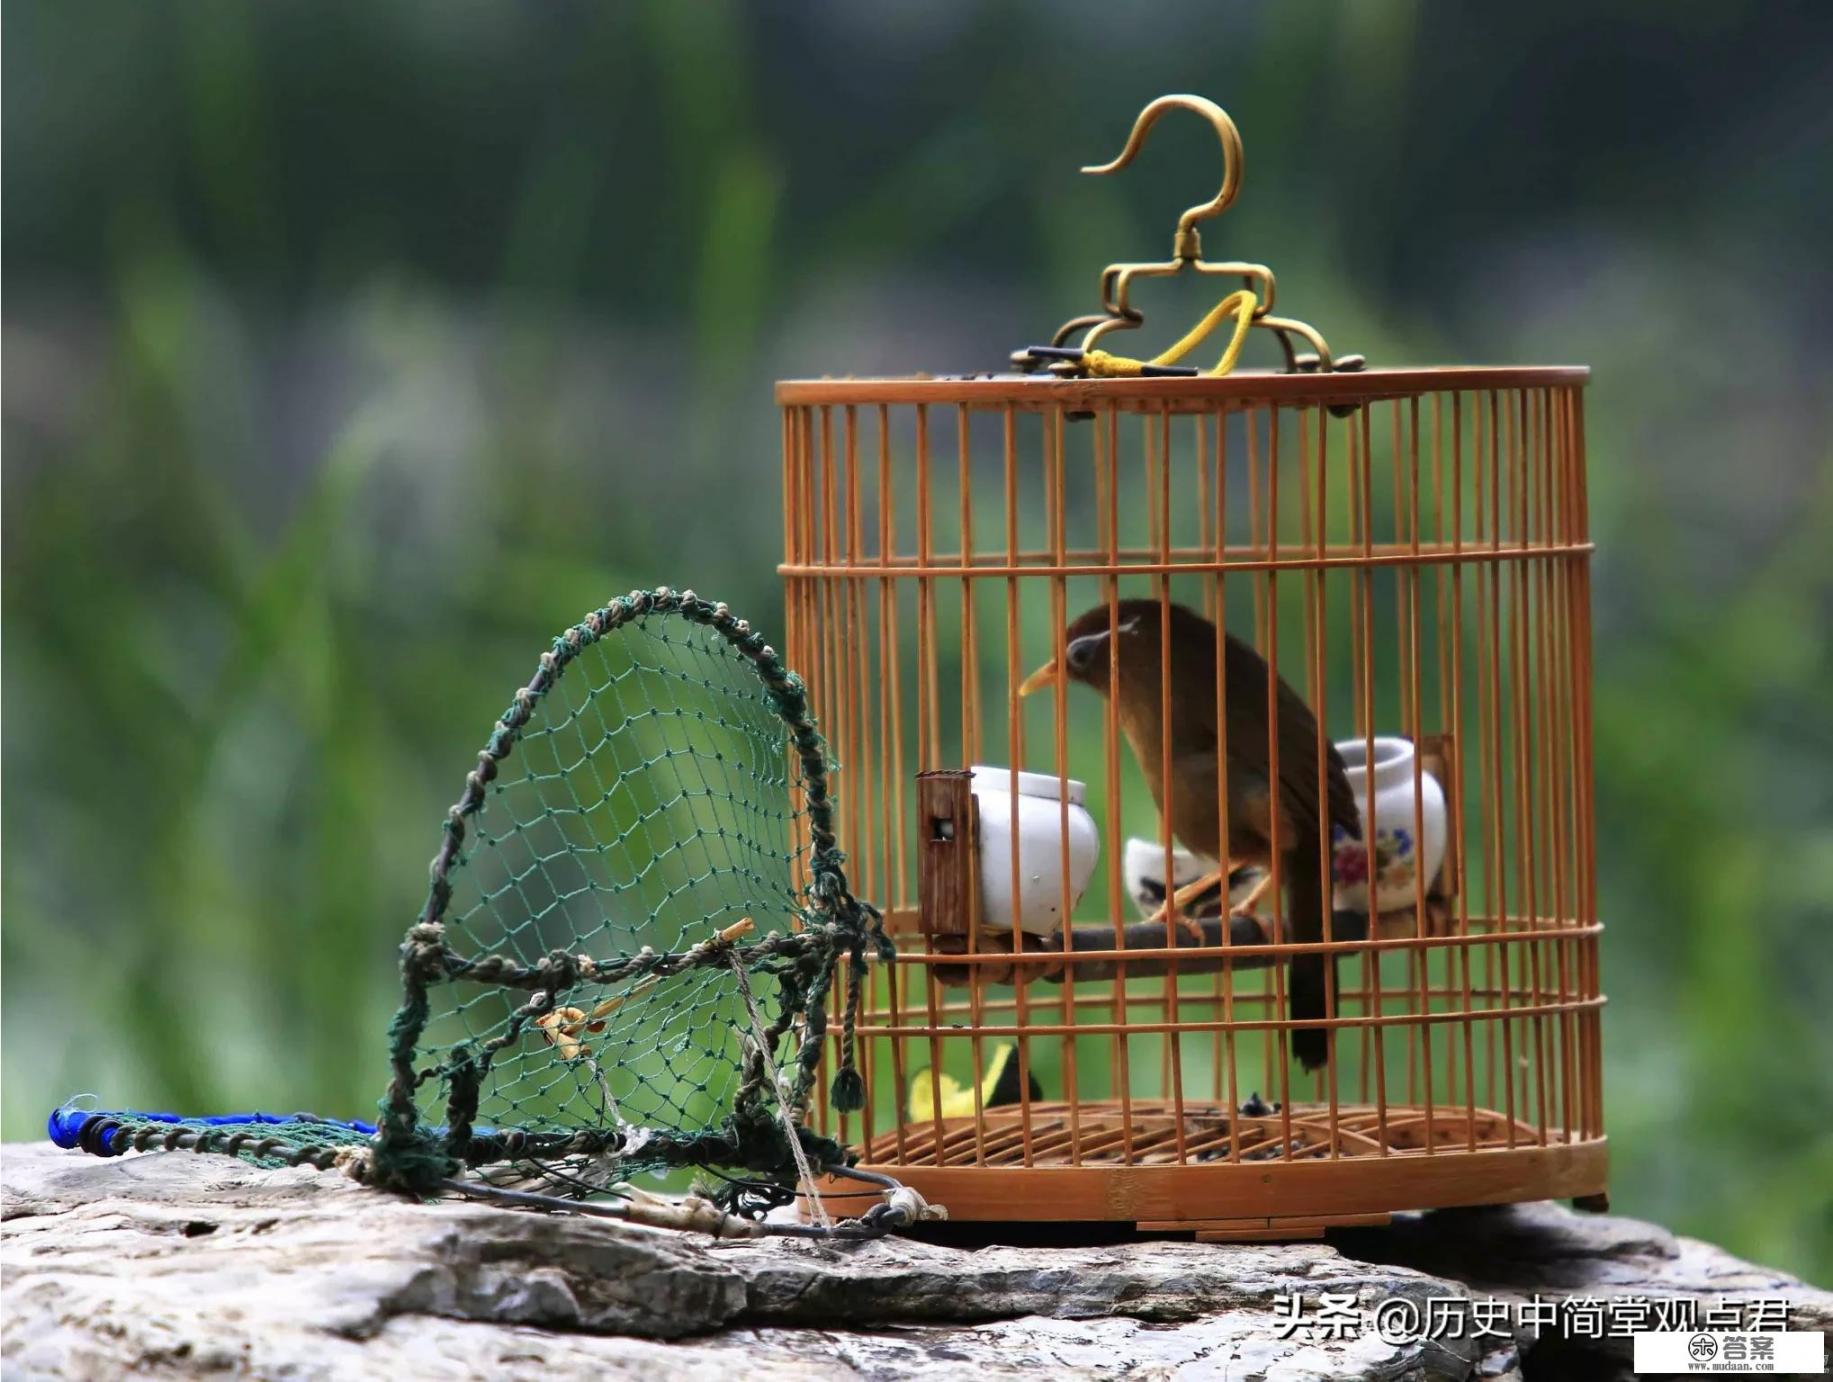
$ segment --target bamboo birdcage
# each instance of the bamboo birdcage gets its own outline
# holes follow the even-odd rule
[[[1303,1236],[1409,1209],[1565,1196],[1597,1204],[1605,1189],[1590,704],[1591,660],[1582,368],[1352,368],[1302,324],[1270,317],[1272,275],[1260,266],[1202,264],[1193,221],[1227,206],[1240,162],[1225,114],[1192,98],[1165,98],[1140,118],[1122,165],[1162,105],[1199,108],[1223,134],[1230,175],[1217,201],[1185,214],[1172,263],[1110,268],[1091,337],[1139,322],[1126,300],[1129,272],[1219,269],[1261,289],[1253,321],[1278,336],[1287,370],[1104,378],[1033,374],[782,382],[788,663],[801,671],[840,768],[840,817],[856,890],[883,906],[900,955],[873,977],[855,1040],[869,1095],[860,1113],[826,1115],[828,1131],[962,1220],[1116,1220],[1232,1238]],[[1333,1058],[1313,1075],[1291,1060],[1280,903],[1276,886],[1257,915],[1206,919],[1200,945],[1171,919],[1146,922],[1123,889],[1120,861],[1129,836],[1174,845],[1124,747],[1111,702],[1074,687],[1020,700],[1020,679],[1042,659],[1061,656],[1064,627],[1081,609],[1136,596],[1186,603],[1253,646],[1305,699],[1332,740],[1409,739],[1418,768],[1441,785],[1449,831],[1444,865],[1401,906],[1327,915],[1322,950],[1337,955]],[[1077,903],[1065,843],[1056,877],[1021,870],[1015,794],[1009,859],[982,858],[969,764],[1055,777],[1066,837],[1074,780],[1100,828],[1100,864]],[[1022,898],[1045,888],[1069,920],[1050,937],[1019,929]],[[1015,1099],[991,1101],[977,1079],[1000,1046],[1015,1047]],[[983,872],[1010,871],[1010,916],[983,916]],[[942,1108],[943,1074],[972,1107]],[[929,1070],[927,1107],[908,1097]]]

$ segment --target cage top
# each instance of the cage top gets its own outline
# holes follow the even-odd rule
[[[1589,366],[1429,366],[1328,373],[1292,373],[1268,370],[1240,371],[1225,376],[1067,379],[1048,374],[984,373],[781,380],[775,386],[778,405],[951,404],[970,406],[1017,405],[1039,407],[1108,401],[1120,404],[1165,403],[1175,408],[1204,409],[1233,402],[1361,402],[1450,391],[1476,391],[1583,386],[1589,381]]]

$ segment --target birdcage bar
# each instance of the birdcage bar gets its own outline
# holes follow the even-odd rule
[[[958,734],[961,742],[960,757],[971,763],[984,727],[974,714],[976,699],[970,688],[978,684],[978,670],[962,667],[964,689],[959,707]],[[978,1071],[984,1063],[985,1047],[980,1033],[985,1024],[980,1009],[985,985],[970,985],[971,1066]],[[971,559],[973,548],[971,525],[971,489],[963,485],[962,467],[957,460],[957,484],[959,489],[960,547],[964,563]],[[979,953],[985,919],[979,914],[977,888],[969,892],[966,943],[969,954]],[[960,615],[964,630],[971,618],[973,593],[966,582],[962,582],[960,592]],[[961,411],[957,408],[957,455],[967,444]],[[981,862],[990,872],[1007,868],[1011,861],[987,858]],[[977,1084],[974,1089],[975,1117],[980,1120],[985,1115]],[[984,1142],[976,1146],[976,1159],[984,1162]],[[939,1005],[946,1006],[946,997],[938,990]],[[1021,1103],[1020,1118],[1028,1117],[1028,1110]],[[1021,1062],[1027,1042],[1019,1042]],[[935,702],[939,717],[941,700]]]
[[[1066,524],[1065,417],[1060,407],[1049,414],[1049,473],[1051,477],[1051,501],[1047,507],[1052,555],[1060,562],[1067,541]],[[1069,829],[1067,718],[1065,713],[1067,686],[1060,684],[1053,688],[1053,752],[1059,792],[1059,829],[1065,839]],[[1071,1092],[1067,1112],[1070,1164],[1081,1164],[1081,1106],[1075,1092],[1080,1089],[1078,1055],[1074,1036],[1066,1036],[1061,1046],[1065,1088]],[[1051,578],[1051,619],[1053,656],[1062,656],[1063,631],[1068,617],[1066,580],[1060,576]],[[1065,850],[1059,857],[1059,893],[1066,918],[1071,913],[1074,889],[1069,858]],[[1066,1025],[1074,1024],[1076,999],[1069,985],[1062,985],[1060,995]],[[1062,930],[1062,948],[1068,954],[1073,940],[1067,925]],[[1102,995],[1091,995],[1091,1004],[1100,1004]]]
[[[1063,996],[1055,1006],[1078,1011],[1110,1008],[1111,1000],[1104,994],[1076,995],[1074,985],[1061,983],[1061,975],[1043,974],[1039,980],[1056,985]],[[1456,986],[1427,984],[1418,989],[1399,992],[1388,990],[1384,997],[1389,1002],[1420,996],[1450,1001],[1462,997]],[[1191,991],[1180,996],[1179,1011],[1221,1008],[1223,999],[1218,995]],[[994,1013],[1016,1013],[1019,1001],[1014,998],[983,998],[980,1009],[981,1016]],[[1235,995],[1234,1006],[1266,1008],[1274,1003],[1273,995],[1261,992]],[[974,1011],[966,999],[945,1000],[938,1010],[943,1017],[967,1017]],[[1500,990],[1474,989],[1472,1011],[1480,1015],[1493,1015],[1497,1008],[1475,1004],[1475,999],[1500,997]],[[894,1018],[860,1028],[864,1033],[881,1035],[904,1025]],[[1342,997],[1368,1002],[1374,998],[1373,991],[1352,985],[1341,988]],[[1158,968],[1148,961],[1141,965],[1142,977],[1155,974]],[[1569,1003],[1570,999],[1556,996],[1548,1001],[1555,1009]],[[1532,996],[1519,987],[1510,995],[1518,999]],[[1099,966],[1088,967],[1099,975]]]
[[[1204,964],[1225,968],[1231,963],[1243,969],[1272,967],[1267,962],[1300,954],[1325,953],[1347,956],[1371,952],[1493,947],[1499,944],[1523,946],[1561,939],[1593,940],[1603,929],[1595,923],[1564,923],[1512,914],[1496,918],[1478,917],[1483,929],[1467,935],[1450,934],[1341,937],[1314,942],[1264,941],[1247,945],[1219,940],[1213,945],[1119,946],[1109,950],[1076,948],[1066,959],[1062,951],[976,951],[938,956],[920,953],[899,954],[894,964],[952,969],[976,965],[1041,967],[1066,964],[1086,966],[1100,962],[1136,964],[1151,961]]]
[[[888,909],[904,953],[875,977],[858,1034],[870,1094],[862,1113],[831,1121],[876,1162],[1045,1172],[1140,1167],[1156,1157],[1195,1174],[1242,1167],[1248,1141],[1203,1130],[1217,1107],[1239,1110],[1251,1068],[1278,1108],[1267,1121],[1275,1163],[1602,1143],[1590,745],[1588,559],[1583,488],[1582,375],[1567,371],[1398,371],[1363,378],[1259,376],[1222,381],[852,380],[783,385],[789,662],[807,670],[811,698],[842,767],[839,796],[858,889]],[[1323,942],[1307,946],[1284,931],[1282,878],[1262,901],[1266,941],[1243,947],[1229,925],[1190,945],[1172,901],[1153,945],[1130,935],[1119,864],[1130,833],[1172,849],[1169,821],[1135,821],[1116,716],[1062,681],[1024,707],[1016,689],[1039,648],[1063,659],[1068,618],[1091,599],[1111,612],[1134,592],[1159,601],[1162,634],[1177,599],[1248,635],[1267,663],[1269,708],[1287,681],[1315,714],[1320,799],[1333,709],[1373,763],[1383,729],[1414,743],[1409,831],[1425,837],[1424,774],[1437,772],[1449,803],[1446,860],[1436,881],[1415,870],[1403,911],[1338,939],[1327,908]],[[997,861],[966,849],[968,922],[958,947],[931,946],[914,895],[913,774],[988,760],[1005,763],[1007,852]],[[1057,782],[1056,831],[1067,840],[1077,765],[1108,774],[1092,791],[1106,879],[1079,902],[1067,848],[1036,877],[1021,860],[1019,770],[1040,767]],[[1000,1043],[1012,1044],[1018,1096],[993,1108],[969,1077],[965,1121],[944,1111],[942,1071],[979,1072]],[[1303,953],[1326,954],[1327,1016],[1293,1018],[1286,964]],[[1300,1077],[1283,1037],[1298,1024],[1335,1033],[1336,1058]],[[980,916],[981,864],[1008,875],[1010,914]],[[1045,889],[1062,924],[1040,942],[1020,917]],[[942,406],[954,412],[954,465],[938,464],[930,429]],[[1005,715],[987,714],[984,679],[1004,662]],[[1274,831],[1281,829],[1276,735],[1267,750]],[[905,1093],[927,1060],[929,1107],[906,1110]],[[1317,868],[1328,884],[1332,843],[1321,811]],[[1227,734],[1229,683],[1216,676],[1218,733]],[[1363,819],[1371,843],[1385,827],[1372,792]],[[1231,575],[1250,578],[1249,600],[1231,611]],[[991,502],[1002,517],[989,544],[980,508]],[[1159,685],[1170,684],[1171,649],[1160,636]],[[1560,1173],[1599,1179],[1601,1159]],[[1361,405],[1345,419],[1327,407],[1348,397]],[[1160,775],[1171,768],[1169,736],[1158,742]],[[1042,739],[1026,711],[1049,713]],[[1112,939],[1087,949],[1090,924]]]
[[[1097,417],[1093,432],[1107,565],[1114,566],[1119,543],[1119,415],[1110,408]],[[1104,779],[1107,785],[1107,849],[1110,860],[1121,846],[1119,730],[1113,716],[1103,716]],[[1123,1032],[1115,1032],[1109,1088],[1118,1096],[1120,1106],[1121,1150],[1123,1160],[1132,1160],[1131,1073],[1130,1048]],[[1121,920],[1121,881],[1117,871],[1110,867],[1108,920],[1114,929],[1116,946],[1125,944]],[[1125,974],[1117,968],[1112,981],[1112,1012],[1116,1021],[1122,1021],[1127,1010]],[[1113,620],[1118,599],[1118,581],[1111,571],[1102,578],[1101,598]],[[1068,687],[1060,678],[1055,686],[1056,715],[1066,715]],[[1053,629],[1054,656],[1066,657],[1067,647],[1064,632]]]
[[[1168,562],[1171,521],[1171,412],[1163,407],[1147,422],[1146,453],[1160,563]],[[1162,1043],[1163,1071],[1161,1083],[1171,1086],[1176,1147],[1180,1162],[1185,1156],[1182,1040],[1174,1039]],[[1164,725],[1170,725],[1170,643],[1162,636],[1160,650],[1161,713]],[[1175,1022],[1178,1014],[1178,977],[1175,958],[1167,967],[1162,991],[1165,1020]],[[1161,629],[1169,635],[1170,587],[1168,576],[1160,573],[1153,582],[1160,605]],[[1171,762],[1171,741],[1168,731],[1160,736],[1161,770],[1168,780]],[[1172,933],[1177,923],[1177,907],[1174,896],[1170,897],[1165,922],[1168,943],[1175,943]],[[1160,841],[1168,858],[1173,845],[1167,815],[1160,822]]]
[[[1436,1025],[1496,1018],[1496,1009],[1472,1008],[1426,1012],[1374,1013],[1299,1020],[1283,1017],[1238,1018],[1233,1024],[1235,1031],[1286,1032],[1298,1025],[1344,1030],[1400,1028]],[[1223,1019],[1160,1019],[1140,1021],[1123,1020],[1085,1024],[982,1024],[972,1034],[958,1033],[979,1042],[990,1036],[1025,1038],[1082,1034],[1163,1034],[1206,1033],[1225,1025]],[[1546,1002],[1523,1004],[1506,1009],[1512,1020],[1521,1021],[1573,1009],[1585,1012],[1602,1006],[1602,997],[1575,1000],[1569,1005]],[[900,1027],[878,1027],[877,1035],[893,1037],[923,1037],[933,1032],[930,1026]]]
[[[1068,553],[1069,559],[1054,563],[1047,552],[1035,554],[1035,561],[988,557],[970,564],[962,562],[958,553],[940,553],[942,559],[925,563],[906,556],[890,563],[858,563],[836,570],[818,562],[781,564],[778,572],[787,577],[814,577],[835,582],[865,581],[903,574],[931,581],[945,579],[1004,580],[1016,577],[1065,577],[1187,575],[1218,572],[1270,573],[1342,570],[1358,572],[1374,568],[1399,568],[1455,565],[1473,568],[1591,552],[1590,543],[1574,542],[1520,546],[1495,545],[1484,549],[1411,550],[1406,544],[1358,544],[1352,551],[1333,544],[1324,554],[1272,559],[1244,555],[1254,548],[1230,546],[1221,557],[1206,552],[1187,561],[1161,560],[1155,547],[1149,560],[1108,562],[1094,559],[1095,554]]]

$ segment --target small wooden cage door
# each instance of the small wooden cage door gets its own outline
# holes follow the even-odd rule
[[[1102,1218],[1269,1229],[1425,1206],[1602,1193],[1605,1176],[1591,750],[1589,565],[1581,369],[1456,370],[1091,381],[1039,378],[812,381],[782,384],[788,648],[838,760],[839,822],[856,892],[884,907],[901,955],[873,977],[858,1040],[870,1101],[860,1115],[824,1114],[828,1129],[965,1218]],[[1445,863],[1399,904],[1333,914],[1324,941],[1336,969],[1333,1060],[1309,1074],[1289,1056],[1288,941],[1276,915],[1203,921],[1201,940],[1145,920],[1124,876],[1129,840],[1171,846],[1110,702],[1079,686],[1021,699],[1017,689],[1079,612],[1117,597],[1181,602],[1254,646],[1338,743],[1407,740],[1447,801]],[[1068,867],[988,855],[996,781],[1011,769],[1055,779],[1066,839],[1075,784],[1099,834],[1099,859],[1078,895]],[[1041,895],[1057,926],[1019,922]]]

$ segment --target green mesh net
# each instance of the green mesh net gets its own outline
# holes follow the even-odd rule
[[[804,688],[759,635],[722,605],[662,589],[614,600],[559,637],[496,726],[448,819],[425,910],[403,949],[405,1000],[392,1030],[394,1078],[384,1104],[376,1171],[412,1182],[429,1161],[541,1175],[549,1189],[593,1189],[637,1169],[691,1165],[794,1178],[798,1150],[814,1165],[843,1161],[842,1150],[803,1128],[825,1026],[825,1001],[845,955],[850,1026],[866,952],[888,948],[876,913],[850,897],[833,834],[824,745],[808,716]],[[849,1031],[835,1085],[836,1103],[858,1105]]]
[[[843,1041],[830,1096],[843,1109],[863,1102],[851,1031],[867,956],[891,954],[877,911],[850,896],[833,832],[825,747],[808,714],[804,686],[757,633],[723,606],[665,588],[614,599],[557,638],[496,724],[446,821],[425,907],[402,945],[403,1002],[389,1030],[391,1078],[377,1126],[298,1115],[238,1115],[219,1121],[144,1114],[83,1115],[92,1151],[182,1145],[266,1160],[331,1165],[361,1149],[361,1173],[374,1182],[423,1191],[467,1169],[492,1182],[575,1196],[597,1191],[637,1171],[689,1166],[730,1173],[730,1186],[792,1185],[800,1172],[844,1164],[844,1149],[805,1128],[835,979],[845,984]]]

